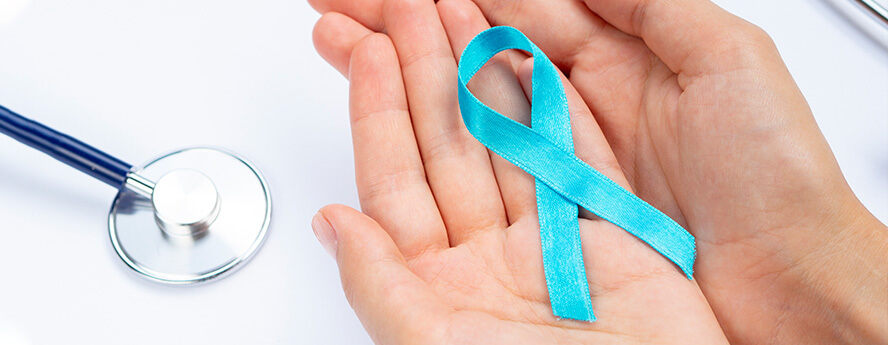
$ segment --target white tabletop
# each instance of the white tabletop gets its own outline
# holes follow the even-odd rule
[[[107,214],[115,190],[4,136],[0,141],[0,344],[155,344],[159,343],[230,344],[315,343],[362,344],[370,341],[342,294],[335,265],[314,238],[309,223],[316,210],[329,202],[357,206],[347,111],[347,83],[314,52],[309,32],[318,16],[304,1],[282,0],[229,1],[0,0],[0,104],[136,164],[173,148],[198,145],[222,146],[243,154],[263,171],[271,187],[275,206],[269,238],[254,260],[230,277],[201,287],[175,288],[151,284],[131,273],[117,258],[107,236]],[[888,220],[888,29],[862,28],[837,11],[851,4],[843,0],[722,0],[716,2],[766,29],[773,37],[807,98],[850,183],[862,201],[884,221]]]

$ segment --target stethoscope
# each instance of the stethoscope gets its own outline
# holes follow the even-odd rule
[[[887,9],[874,0],[854,0],[857,2],[874,17],[874,19],[881,21],[881,24],[888,25],[888,9]]]
[[[271,217],[271,199],[267,183],[256,167],[239,155],[219,148],[199,147],[182,149],[164,154],[139,166],[133,166],[82,142],[15,113],[0,105],[0,132],[5,134],[117,189],[117,194],[110,209],[108,222],[111,245],[125,264],[146,278],[162,283],[185,284],[202,282],[231,273],[253,256],[265,239]]]

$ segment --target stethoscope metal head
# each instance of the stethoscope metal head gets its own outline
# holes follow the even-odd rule
[[[216,148],[199,147],[179,150],[163,155],[131,170],[126,182],[115,198],[109,216],[109,233],[114,250],[128,266],[146,278],[163,283],[180,284],[199,283],[231,273],[252,257],[266,237],[271,215],[271,197],[266,181],[256,168],[244,158],[228,151]]]
[[[113,247],[123,261],[140,275],[155,281],[174,284],[189,284],[203,282],[233,272],[253,256],[266,237],[271,215],[271,199],[268,185],[259,171],[246,159],[224,149],[205,147],[188,148],[167,153],[140,166],[133,166],[78,140],[0,106],[0,133],[5,134],[117,189],[118,193],[113,202],[109,217],[109,231]]]

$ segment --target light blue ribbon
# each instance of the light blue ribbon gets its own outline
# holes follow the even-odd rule
[[[553,313],[558,317],[595,322],[582,253],[578,222],[578,205],[623,229],[642,240],[678,266],[691,280],[696,253],[694,237],[669,217],[614,182],[575,156],[567,101],[558,70],[538,47],[517,29],[503,26],[489,29],[476,36],[464,50],[459,62],[459,104],[465,124],[474,137],[491,150],[536,178],[536,190],[544,268]],[[511,49],[519,49],[531,53],[534,58],[532,81],[532,129],[506,117],[486,106],[469,91],[466,84],[496,53]]]

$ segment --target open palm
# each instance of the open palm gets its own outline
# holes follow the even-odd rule
[[[375,340],[385,343],[593,343],[724,343],[724,337],[699,288],[666,259],[620,228],[589,215],[579,222],[592,298],[600,321],[591,324],[553,317],[544,280],[533,178],[504,160],[491,154],[466,131],[459,115],[456,93],[456,58],[471,37],[489,27],[479,9],[469,1],[451,0],[435,4],[425,1],[392,1],[384,6],[383,17],[387,35],[375,34],[345,15],[327,14],[316,28],[316,45],[327,58],[351,79],[351,110],[358,185],[362,208],[370,218],[339,205],[323,209],[321,222],[332,224],[338,241],[337,257],[348,297]],[[527,124],[529,111],[522,84],[529,90],[532,62],[517,54],[498,56],[469,86],[485,102]],[[579,94],[566,84],[578,156],[626,188],[630,187],[597,124]]]
[[[861,288],[837,269],[824,269],[825,251],[838,250],[848,242],[845,229],[864,227],[856,215],[872,218],[851,192],[804,99],[766,32],[724,11],[708,1],[554,1],[538,0],[516,1],[477,0],[481,7],[493,22],[513,25],[523,30],[557,61],[590,107],[637,194],[684,225],[697,239],[699,260],[695,268],[699,284],[732,343],[818,343],[861,342],[865,339],[845,337],[849,326],[835,309],[857,309],[856,305],[836,301],[835,294],[853,293]],[[859,315],[883,315],[872,322],[888,321],[875,304]],[[885,295],[872,288],[870,296]],[[866,249],[874,253],[881,250],[876,246]]]
[[[823,248],[851,247],[845,230],[874,222],[850,191],[810,111],[769,37],[761,30],[705,1],[584,0],[475,0],[491,24],[517,26],[557,64],[577,90],[567,86],[578,156],[685,226],[697,239],[700,260],[695,267],[699,284],[730,341],[738,343],[831,343],[864,340],[847,336],[847,315],[830,311],[838,309],[883,317],[863,322],[876,327],[887,320],[878,310],[880,303],[862,306],[839,303],[835,295],[857,290],[867,296],[882,296],[877,287],[862,289],[840,269],[824,269]],[[403,125],[409,137],[381,152],[379,142],[356,141],[357,161],[372,160],[374,169],[384,170],[379,155],[387,155],[386,164],[395,164],[394,154],[418,144],[411,162],[383,172],[385,183],[366,177],[358,166],[363,209],[389,231],[411,267],[446,304],[460,310],[480,310],[498,318],[572,329],[611,332],[624,335],[659,334],[679,335],[676,326],[693,316],[707,320],[705,304],[691,282],[684,281],[669,263],[622,231],[601,220],[581,220],[584,251],[594,306],[603,319],[592,326],[556,321],[549,315],[535,220],[532,179],[496,156],[488,160],[486,151],[470,138],[457,117],[454,56],[441,47],[447,44],[431,6],[384,0],[313,0],[316,9],[341,11],[362,24],[331,12],[319,22],[316,32],[318,50],[337,68],[351,74],[353,103],[359,97],[361,80],[372,74],[376,98],[359,101],[352,114],[361,118],[366,106],[379,100],[379,74],[395,74],[395,70],[372,69],[364,67],[362,52],[383,50],[384,44],[356,50],[347,69],[352,46],[371,31],[386,31],[394,42],[406,86],[407,103],[385,102],[411,109],[412,125],[404,114]],[[490,64],[473,86],[475,95],[496,109],[526,123],[526,103],[511,96],[522,89],[509,79],[514,67],[527,84],[530,67],[515,53]],[[456,56],[469,39],[486,25],[475,8],[461,0],[444,0],[437,4]],[[407,175],[426,193],[427,203],[395,202],[376,207],[380,189],[402,196]],[[879,257],[877,246],[863,249],[875,252],[860,257]],[[393,213],[395,203],[406,210]],[[387,136],[395,129],[387,123]]]

